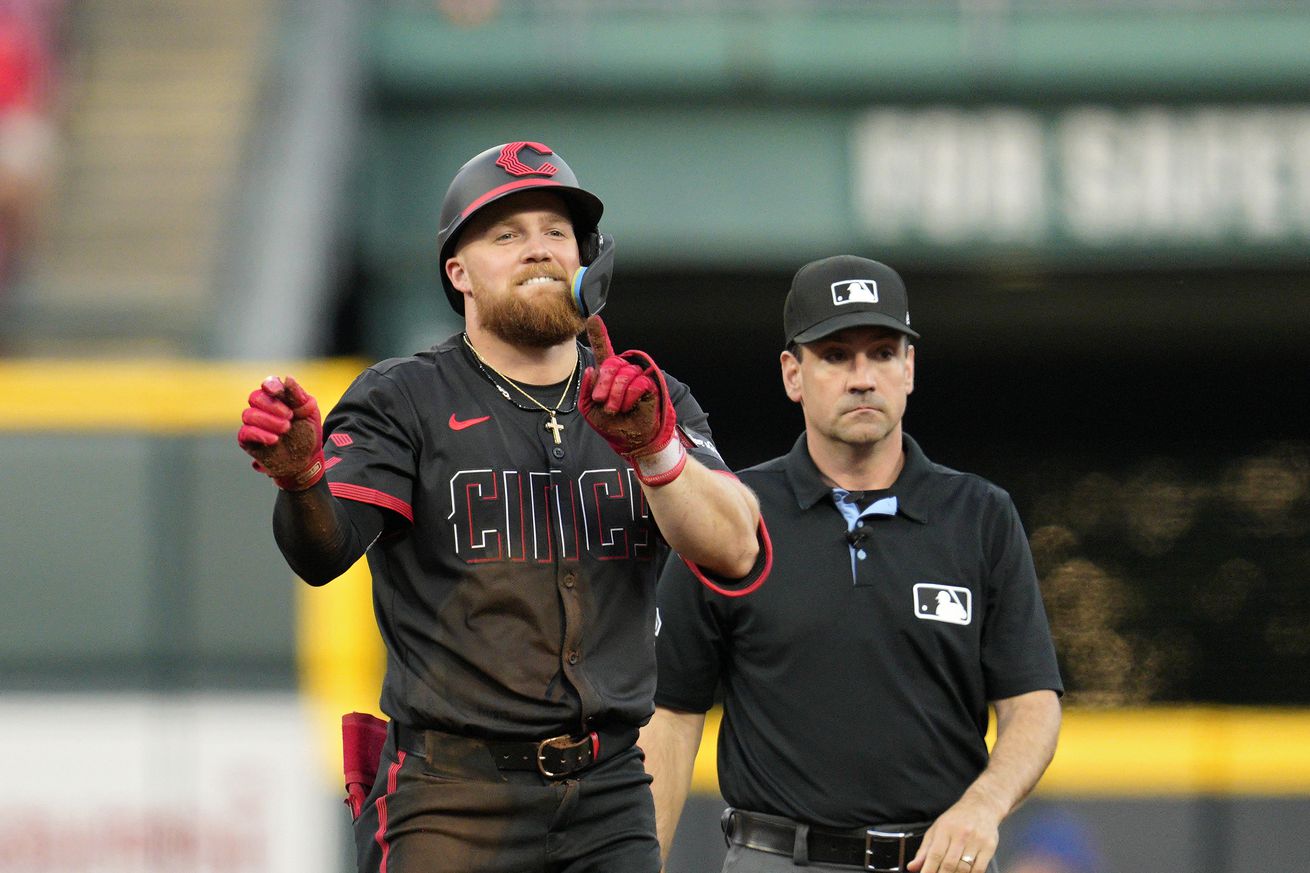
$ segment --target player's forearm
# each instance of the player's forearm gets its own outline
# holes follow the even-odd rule
[[[274,513],[274,533],[276,542],[292,570],[310,585],[323,585],[345,572],[364,552],[380,530],[369,536],[360,532],[345,509],[329,490],[325,479],[305,491],[279,491]]]
[[[995,809],[999,820],[1010,814],[1033,789],[1053,758],[1057,743],[1061,717],[1060,703],[1054,691],[1043,690],[995,701],[997,720],[997,738],[987,767],[964,794],[976,797]]]
[[[647,501],[665,539],[683,558],[726,579],[741,579],[752,569],[759,551],[758,528],[760,518],[758,500],[748,488],[733,477],[711,470],[689,457],[686,466],[677,478],[663,486],[642,485]]]
[[[705,718],[703,713],[683,712],[657,707],[655,714],[647,725],[642,728],[638,742],[645,755],[645,766],[653,781],[651,787],[655,804],[657,832],[661,849],[662,863],[667,858],[689,790],[695,757],[701,740]]]

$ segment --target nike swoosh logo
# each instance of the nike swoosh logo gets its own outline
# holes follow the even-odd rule
[[[453,412],[448,422],[450,429],[458,431],[481,423],[490,420],[491,416],[489,415],[466,420],[459,420]]]

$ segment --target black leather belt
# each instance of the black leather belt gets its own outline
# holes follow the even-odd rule
[[[837,830],[808,825],[782,817],[748,812],[730,808],[724,811],[721,824],[728,843],[771,853],[789,856],[798,864],[815,863],[842,865],[884,873],[902,872],[918,850],[929,823],[879,826],[852,830]]]
[[[617,732],[593,731],[581,737],[559,736],[536,741],[473,740],[485,746],[498,769],[513,771],[535,771],[550,779],[562,779],[578,773],[631,747],[637,739],[637,728]],[[393,721],[397,746],[420,753],[426,753],[426,735],[452,736],[441,732],[413,728]]]

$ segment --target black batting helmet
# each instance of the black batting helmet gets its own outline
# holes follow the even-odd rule
[[[579,247],[582,264],[587,265],[595,257],[597,226],[603,211],[603,203],[594,195],[580,187],[574,173],[559,155],[547,146],[537,142],[520,141],[500,145],[486,150],[465,163],[452,180],[442,202],[439,235],[441,281],[451,306],[459,315],[464,313],[463,295],[452,286],[444,266],[453,254],[460,232],[473,214],[490,203],[519,192],[539,189],[551,191],[564,199],[569,209]]]

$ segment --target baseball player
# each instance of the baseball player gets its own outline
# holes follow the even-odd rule
[[[706,417],[687,388],[639,352],[615,355],[599,315],[608,281],[592,281],[612,256],[612,243],[598,232],[602,201],[582,187],[563,158],[541,142],[513,142],[481,152],[457,172],[443,201],[439,238],[445,294],[467,327],[425,352],[372,365],[358,377],[320,427],[316,401],[293,377],[269,378],[249,399],[238,441],[279,487],[274,518],[275,537],[290,566],[312,586],[327,583],[367,551],[377,619],[388,657],[380,705],[390,721],[376,779],[354,822],[359,871],[392,873],[659,870],[650,783],[634,740],[654,707],[654,580],[669,545],[708,574],[742,578],[758,563],[758,504],[715,453]]]
[[[748,597],[725,596],[696,583],[697,568],[669,566],[660,579],[657,712],[640,739],[652,775],[662,844],[667,852],[684,802],[707,710],[722,689],[724,715],[719,738],[719,782],[729,806],[722,823],[730,846],[723,870],[736,873],[780,873],[794,869],[980,873],[991,866],[1001,821],[1033,787],[1051,759],[1057,740],[1062,685],[1026,538],[1009,496],[988,481],[932,463],[903,429],[902,419],[916,374],[906,290],[899,275],[883,263],[842,255],[808,264],[796,274],[785,304],[781,377],[788,397],[800,405],[806,428],[789,453],[740,474],[758,495],[774,549],[769,581]],[[990,755],[984,742],[990,704],[997,713],[997,739]]]

